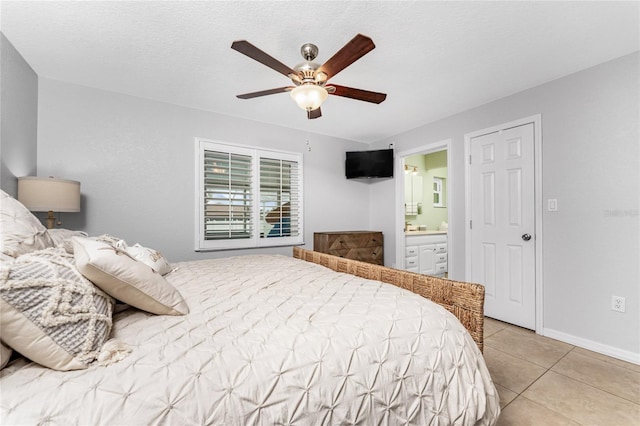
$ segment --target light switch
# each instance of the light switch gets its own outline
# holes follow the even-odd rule
[[[557,199],[548,199],[548,210],[549,212],[553,212],[557,211],[558,208],[557,203]]]

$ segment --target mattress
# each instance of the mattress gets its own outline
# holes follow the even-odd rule
[[[283,256],[253,255],[176,263],[177,270],[166,276],[188,302],[190,313],[184,316],[157,316],[130,308],[114,316],[112,337],[128,343],[132,350],[128,357],[110,366],[92,366],[85,370],[63,372],[51,370],[20,358],[0,372],[0,418],[3,424],[87,424],[272,425],[279,424],[302,425],[339,424],[494,425],[500,412],[498,395],[479,349],[459,321],[442,307],[408,291],[386,284],[332,271],[322,266]]]

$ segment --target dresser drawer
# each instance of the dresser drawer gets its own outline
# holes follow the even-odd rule
[[[381,234],[377,233],[359,233],[357,234],[336,234],[327,236],[326,243],[329,249],[350,248],[375,247],[382,245],[382,241]]]
[[[438,243],[440,244],[436,244],[436,253],[446,253],[447,251],[447,244],[445,243]]]
[[[440,264],[436,264],[435,273],[436,274],[442,274],[447,272],[447,265],[446,263],[442,263]]]
[[[446,263],[447,261],[447,257],[448,257],[447,253],[437,253],[436,255],[435,262],[438,263]]]
[[[417,256],[413,257],[407,257],[405,260],[405,269],[416,268],[418,268],[418,260]]]
[[[419,247],[417,246],[413,246],[411,247],[406,247],[405,250],[405,256],[407,257],[416,256],[418,255]]]
[[[340,257],[371,263],[378,264],[382,264],[383,258],[383,252],[382,247],[374,247],[372,248],[354,248],[348,249],[328,250],[326,253],[335,256]]]

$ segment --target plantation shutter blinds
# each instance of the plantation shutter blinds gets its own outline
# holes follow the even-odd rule
[[[247,155],[205,150],[204,155],[204,217],[205,223],[204,240],[234,239],[247,239],[252,237],[254,225],[253,221],[252,172],[252,157]]]
[[[275,158],[260,157],[260,191],[261,217],[265,218],[274,209],[279,222],[273,226],[265,221],[261,237],[287,237],[300,235],[300,197],[299,166],[298,161]]]
[[[281,246],[303,243],[302,216],[302,154],[253,148],[200,139],[196,139],[198,146],[197,157],[197,178],[198,184],[196,234],[196,251],[207,250],[222,250],[240,248]]]

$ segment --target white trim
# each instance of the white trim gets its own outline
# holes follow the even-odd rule
[[[543,226],[542,217],[543,213],[542,192],[542,147],[541,114],[535,115],[469,133],[464,135],[465,145],[465,226],[465,281],[471,281],[471,262],[470,229],[469,224],[471,219],[470,167],[469,159],[471,150],[470,143],[472,138],[532,123],[534,127],[534,194],[535,242],[535,331],[540,334],[544,326],[543,315],[543,259],[542,255],[543,239]]]
[[[204,154],[200,146],[199,138],[195,138],[195,150],[196,152],[194,156],[194,181],[195,185],[193,189],[193,193],[194,197],[193,201],[194,209],[194,251],[200,251],[200,224],[204,222],[202,215],[202,209],[199,202],[200,198],[199,191],[204,185],[203,181],[204,177],[201,171],[201,165],[204,160]]]
[[[618,359],[628,362],[640,365],[640,353],[628,351],[604,344],[579,337],[551,329],[545,328],[541,334],[547,337],[569,344]]]
[[[448,199],[451,200],[450,188],[451,166],[451,139],[446,139],[397,153],[395,157],[395,172],[396,179],[395,199],[396,211],[395,215],[396,237],[395,245],[396,249],[396,260],[395,267],[398,269],[405,269],[405,257],[404,212],[404,193],[405,175],[404,170],[405,158],[412,155],[421,154],[427,155],[428,154],[445,150],[447,151],[447,178],[445,181],[447,187],[446,191]],[[448,271],[450,275],[453,268],[452,256],[448,255]],[[450,202],[447,207],[447,223],[450,223],[451,213]],[[450,245],[451,237],[451,227],[448,233],[448,240]]]

